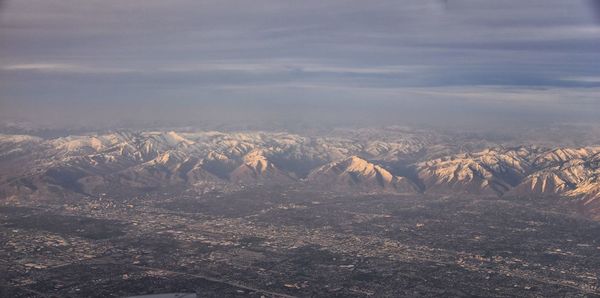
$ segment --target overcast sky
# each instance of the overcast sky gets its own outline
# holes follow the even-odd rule
[[[433,123],[461,122],[568,121],[594,120],[600,112],[600,15],[594,9],[594,0],[456,0],[324,1],[246,0],[242,1],[172,0],[5,0],[0,3],[0,117],[6,120],[23,120],[52,125],[103,125],[113,123],[153,122],[190,123],[260,119],[294,122],[341,119],[351,123],[360,119]]]

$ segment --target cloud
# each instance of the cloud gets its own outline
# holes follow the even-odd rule
[[[282,61],[265,61],[243,62],[219,62],[174,66],[160,67],[155,71],[174,72],[209,72],[214,71],[237,72],[261,74],[270,73],[291,73],[295,72],[312,73],[353,74],[362,75],[372,75],[403,74],[415,72],[425,68],[421,66],[409,65],[364,66],[366,67],[356,66],[349,66],[330,64],[317,63],[308,61],[301,61],[286,60]]]
[[[75,65],[63,64],[39,63],[34,63],[32,64],[20,64],[10,65],[2,67],[3,70],[14,70],[18,71],[22,70],[45,71],[69,71],[78,69],[79,67]]]
[[[156,102],[184,106],[202,102],[204,108],[226,101],[239,103],[254,97],[254,104],[265,108],[278,102],[314,102],[325,99],[344,101],[394,100],[401,104],[419,106],[416,101],[432,102],[430,108],[467,109],[472,106],[506,105],[514,111],[534,103],[561,109],[562,103],[593,104],[593,99],[582,87],[592,90],[600,86],[600,29],[588,2],[555,0],[451,1],[393,0],[367,2],[359,0],[325,1],[234,0],[230,1],[156,0],[13,0],[7,2],[0,14],[0,100],[3,110],[17,109],[17,102],[30,102],[34,115],[35,102],[68,101],[84,105],[103,102],[107,109],[119,110],[125,103]],[[446,102],[454,102],[457,106],[446,106]]]
[[[568,77],[562,78],[562,80],[572,82],[591,83],[600,83],[600,76],[577,76],[573,77]]]
[[[49,73],[63,73],[86,74],[109,74],[130,73],[135,71],[130,69],[118,68],[111,68],[93,67],[81,65],[74,64],[52,63],[30,63],[26,64],[15,64],[3,66],[0,67],[1,70],[10,71],[25,71]]]
[[[321,64],[313,62],[288,60],[290,61],[266,61],[242,62],[230,61],[193,64],[156,65],[150,68],[123,68],[57,63],[43,63],[13,64],[0,67],[0,70],[26,72],[34,72],[50,74],[54,73],[65,74],[116,74],[158,75],[181,74],[186,75],[213,73],[232,73],[256,75],[258,76],[272,74],[286,75],[302,73],[307,74],[361,75],[391,75],[408,74],[422,71],[428,67],[413,65],[397,65],[375,66],[349,66],[330,64]]]

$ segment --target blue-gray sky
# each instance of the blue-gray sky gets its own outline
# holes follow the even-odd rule
[[[50,125],[103,124],[151,121],[176,123],[257,119],[296,121],[348,118],[394,121],[419,121],[439,124],[469,118],[475,124],[493,119],[498,122],[535,120],[566,121],[593,120],[600,111],[600,15],[593,9],[595,0],[446,0],[319,1],[253,0],[236,1],[220,0],[5,0],[0,7],[0,117],[11,120],[26,120]]]

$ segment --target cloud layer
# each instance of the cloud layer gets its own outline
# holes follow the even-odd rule
[[[535,115],[536,119],[552,119],[558,114],[575,119],[600,106],[595,90],[600,87],[600,32],[592,0],[570,1],[555,0],[497,1],[454,0],[444,1],[403,0],[399,1],[290,1],[268,0],[245,1],[71,0],[8,0],[0,8],[0,116],[50,122],[68,119],[87,119],[82,114],[99,108],[124,122],[143,105],[144,117],[191,121],[203,113],[188,111],[216,108],[226,120],[244,112],[235,108],[251,105],[263,117],[275,119],[288,118],[290,106],[305,105],[304,113],[317,114],[328,105],[360,108],[366,104],[392,106],[403,116],[402,111],[448,114],[448,119],[460,117],[462,110],[475,110],[481,114],[494,114],[501,105],[505,116]],[[164,118],[164,107],[180,112]]]

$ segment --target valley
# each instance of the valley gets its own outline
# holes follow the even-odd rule
[[[0,207],[0,226],[3,275],[0,294],[11,297],[52,296],[118,297],[137,294],[171,292],[195,292],[205,297],[233,296],[268,297],[325,296],[341,297],[390,296],[444,296],[533,297],[559,295],[566,296],[591,296],[599,294],[600,224],[583,218],[557,198],[544,200],[507,200],[490,197],[433,197],[421,195],[341,195],[303,190],[293,187],[257,187],[231,193],[211,192],[199,196],[179,193],[149,193],[136,199],[106,197],[63,204],[26,204]]]

